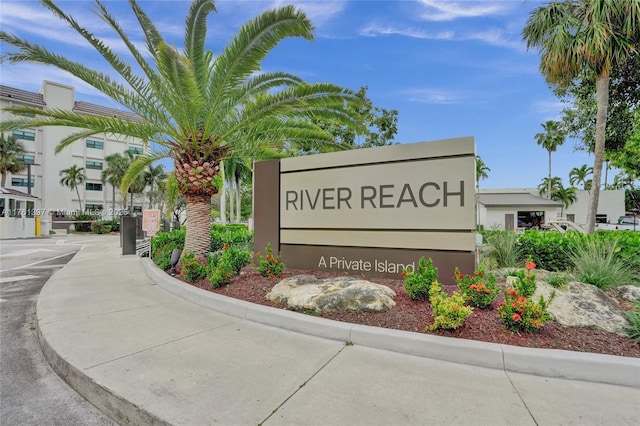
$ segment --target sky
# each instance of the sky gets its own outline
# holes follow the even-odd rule
[[[440,0],[262,1],[216,1],[218,12],[210,15],[208,21],[207,47],[217,55],[243,24],[265,10],[291,3],[303,10],[315,25],[314,40],[286,39],[263,60],[262,70],[292,73],[310,82],[329,82],[355,90],[367,85],[367,94],[376,107],[398,110],[398,131],[394,141],[401,143],[421,142],[466,136],[474,136],[477,154],[490,169],[488,177],[480,182],[480,188],[536,188],[548,174],[548,152],[536,143],[534,135],[543,132],[542,124],[549,120],[560,120],[563,104],[555,97],[539,71],[539,53],[535,50],[528,51],[521,35],[526,20],[533,10],[547,2],[532,0],[494,0],[488,1]],[[108,72],[108,66],[81,37],[35,1],[5,1],[0,2],[0,26],[7,31],[93,68]],[[113,107],[121,106],[64,71],[34,64],[15,64],[1,63],[0,83],[38,93],[43,79],[76,86],[76,99]],[[181,0],[139,1],[166,40],[181,50],[184,31],[184,23],[190,2]],[[93,13],[91,1],[76,0],[56,2],[67,12],[127,60],[131,59],[119,38]],[[577,149],[580,141],[569,139],[552,155],[552,175],[561,177],[564,185],[568,187],[571,168],[593,165],[593,156]],[[103,3],[142,50],[143,38],[126,0],[107,1]],[[615,171],[610,171],[608,181],[612,181]],[[2,44],[2,53],[11,47]]]

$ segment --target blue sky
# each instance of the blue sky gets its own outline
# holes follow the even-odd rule
[[[217,1],[218,12],[209,17],[208,47],[217,54],[244,22],[271,7],[292,3],[306,12],[316,27],[314,42],[296,39],[286,40],[272,51],[263,64],[263,71],[288,71],[308,81],[326,81],[356,90],[368,85],[368,95],[376,106],[399,111],[397,142],[406,143],[465,136],[475,136],[477,153],[491,170],[488,179],[481,181],[481,188],[520,188],[537,186],[548,173],[548,152],[535,143],[534,135],[542,131],[541,123],[559,118],[562,105],[552,93],[538,70],[539,58],[537,51],[527,51],[520,34],[530,12],[546,2],[527,0],[460,1],[438,0],[402,1],[231,1]],[[37,3],[30,1],[3,1],[0,6],[0,25],[4,29],[92,67],[107,70],[101,59],[93,53],[89,45]],[[68,74],[56,69],[30,64],[13,65],[2,63],[0,73],[1,84],[37,92],[43,79],[75,86],[77,99],[115,107],[119,106]],[[140,1],[164,36],[178,48],[182,46],[184,21],[190,2],[179,0]],[[125,53],[123,45],[93,13],[90,1],[59,1],[60,6],[102,38],[116,51]],[[571,168],[593,163],[592,155],[576,150],[577,141],[568,139],[552,156],[552,172],[567,184]],[[142,46],[142,37],[125,0],[104,2],[133,40]],[[615,171],[608,176],[611,183]]]

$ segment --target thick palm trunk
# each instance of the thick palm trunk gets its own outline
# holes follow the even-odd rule
[[[186,211],[187,227],[184,250],[185,253],[194,253],[196,257],[203,258],[207,256],[210,250],[210,220],[211,196],[207,194],[186,194]]]
[[[596,98],[597,108],[595,137],[594,158],[592,192],[590,194],[587,217],[587,233],[591,234],[595,232],[595,222],[598,206],[605,147],[606,118],[609,99],[609,72],[604,72],[596,79]]]
[[[6,184],[6,180],[7,172],[3,170],[1,173],[1,180],[0,187],[2,187],[4,188]]]
[[[230,223],[234,223],[235,221],[234,205],[235,195],[235,188],[234,188],[232,179],[231,176],[228,182],[229,194],[229,219]]]
[[[226,225],[226,193],[225,184],[224,167],[221,161],[220,168],[220,172],[222,175],[222,181],[223,183],[220,192],[220,218],[222,225]]]

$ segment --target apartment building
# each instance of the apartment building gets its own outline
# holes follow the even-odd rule
[[[122,207],[118,188],[116,188],[116,203],[112,205],[113,187],[101,182],[102,172],[107,167],[105,158],[111,154],[129,151],[135,154],[142,154],[147,149],[141,140],[129,137],[109,134],[99,134],[79,140],[59,153],[55,154],[55,148],[62,139],[82,129],[67,127],[50,126],[41,128],[27,128],[12,132],[15,137],[21,141],[26,150],[24,159],[28,166],[22,173],[8,174],[6,185],[8,189],[20,191],[37,197],[36,208],[42,219],[42,234],[48,233],[52,221],[79,209],[78,193],[60,184],[60,171],[75,165],[84,168],[87,178],[85,183],[78,189],[83,208],[107,219],[112,218]],[[134,114],[116,109],[81,101],[75,100],[75,88],[54,82],[44,81],[39,92],[32,92],[6,86],[0,84],[0,99],[2,108],[28,105],[45,110],[50,109],[63,109],[85,114],[125,117],[134,120],[140,119]],[[133,211],[142,211],[144,198],[138,194],[133,201]],[[2,111],[2,121],[12,116],[9,112]]]

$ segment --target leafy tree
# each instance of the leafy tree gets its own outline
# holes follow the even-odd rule
[[[571,186],[582,185],[583,189],[588,191],[591,189],[592,181],[589,177],[592,173],[593,169],[585,164],[579,168],[574,168],[570,171],[569,176]]]
[[[80,196],[78,187],[83,184],[86,180],[86,174],[84,168],[76,165],[72,165],[71,167],[61,170],[59,174],[61,177],[60,184],[69,188],[71,191],[75,190],[77,195],[81,213],[83,212],[82,201]]]
[[[184,195],[180,193],[177,180],[175,179],[174,172],[168,172],[165,184],[165,194],[164,192],[166,207],[166,216],[180,223],[182,214],[186,208],[186,199]]]
[[[22,156],[26,153],[24,145],[16,138],[12,135],[5,137],[5,134],[0,134],[0,168],[1,180],[0,187],[6,187],[6,181],[7,173],[19,173],[27,167]]]
[[[359,130],[351,126],[347,126],[336,120],[319,118],[314,120],[320,127],[332,135],[335,143],[322,146],[311,146],[303,142],[296,147],[301,154],[310,154],[320,152],[391,145],[397,132],[398,111],[394,109],[387,109],[374,106],[372,101],[367,95],[368,86],[361,86],[356,95],[362,103],[352,105],[352,114],[360,117],[366,126]]]
[[[569,207],[572,204],[576,202],[577,198],[577,193],[576,188],[572,187],[566,187],[561,186],[561,187],[556,189],[553,194],[551,200],[562,202],[563,205],[561,209],[561,216],[565,215],[564,214],[564,209]]]
[[[477,155],[476,158],[476,181],[478,191],[479,189],[479,184],[480,180],[488,178],[488,174],[491,170],[483,161],[479,155]]]
[[[587,218],[587,232],[591,233],[595,232],[595,218],[598,204],[605,145],[605,133],[607,122],[607,108],[609,104],[609,83],[612,70],[623,66],[631,55],[640,38],[640,27],[637,22],[640,15],[640,0],[568,0],[548,3],[535,9],[529,17],[522,33],[528,48],[537,47],[541,55],[540,70],[550,84],[562,87],[567,87],[584,72],[593,72],[596,76],[595,80],[597,109],[594,142],[593,189],[590,194]]]
[[[355,106],[363,102],[354,92],[328,83],[306,83],[294,75],[278,72],[260,73],[262,59],[281,41],[294,36],[313,40],[313,25],[302,12],[290,5],[270,10],[243,25],[228,45],[217,55],[204,48],[207,37],[207,18],[216,8],[213,0],[194,0],[188,13],[182,53],[164,40],[160,32],[135,0],[129,2],[144,37],[146,51],[142,53],[100,1],[95,0],[97,14],[121,39],[135,63],[128,63],[111,49],[113,40],[100,40],[50,0],[41,0],[42,4],[81,35],[107,62],[118,75],[116,79],[0,30],[0,41],[18,49],[1,57],[11,63],[27,61],[54,66],[70,73],[109,96],[141,118],[135,121],[125,118],[84,115],[73,112],[56,110],[44,111],[23,107],[8,110],[15,112],[38,112],[38,117],[2,121],[0,131],[30,127],[61,125],[84,129],[63,139],[55,150],[60,151],[77,140],[94,134],[114,133],[156,143],[154,153],[141,155],[132,165],[123,179],[122,188],[129,188],[146,166],[161,158],[172,157],[179,190],[186,197],[188,225],[184,250],[203,257],[208,253],[210,245],[210,200],[223,183],[219,175],[222,160],[240,152],[244,157],[266,148],[282,148],[286,142],[331,142],[331,136],[312,121],[318,118],[336,120],[342,124],[359,128],[363,126],[360,117],[354,115]]]
[[[548,151],[548,184],[551,185],[552,168],[551,167],[551,153],[556,151],[557,147],[563,144],[565,140],[565,134],[561,127],[561,123],[550,120],[541,125],[546,133],[537,133],[534,137],[538,145],[542,146],[546,150]],[[548,187],[547,194],[551,194],[552,192],[551,186]]]

